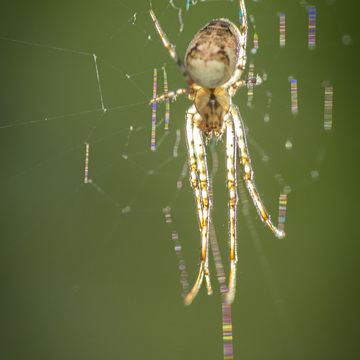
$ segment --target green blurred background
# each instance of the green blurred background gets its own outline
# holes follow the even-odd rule
[[[174,89],[185,85],[182,75],[163,47],[148,14],[150,2],[104,0],[100,1],[19,1],[2,3],[0,14],[1,112],[0,123],[1,165],[0,180],[1,212],[0,359],[222,359],[221,301],[212,260],[211,265],[215,294],[209,298],[203,287],[191,307],[184,307],[181,295],[180,274],[171,236],[174,229],[178,232],[191,284],[196,277],[199,254],[199,233],[192,191],[185,176],[182,191],[176,192],[176,184],[187,158],[184,137],[184,114],[190,103],[185,97],[171,105],[170,131],[155,153],[150,151],[151,106],[153,67],[160,69],[166,63],[169,87]],[[359,153],[357,100],[359,75],[358,32],[356,28],[356,3],[351,1],[314,1],[317,11],[316,50],[310,51],[307,46],[308,13],[298,0],[248,1],[247,11],[254,16],[260,47],[255,57],[248,53],[255,66],[255,73],[267,74],[268,80],[255,89],[252,109],[246,106],[246,90],[240,91],[233,100],[240,108],[252,139],[250,149],[258,187],[269,210],[276,220],[280,188],[275,175],[280,173],[292,190],[289,196],[285,240],[277,240],[261,222],[253,208],[248,219],[238,213],[239,271],[236,300],[232,307],[235,359],[359,359],[359,236],[356,224],[359,220],[359,197],[356,159]],[[225,17],[238,23],[238,2],[201,2],[185,11],[185,1],[176,1],[175,5],[183,9],[184,30],[181,34],[177,11],[166,1],[152,0],[152,7],[181,57],[196,31],[212,18]],[[214,223],[227,274],[228,270],[227,196],[224,161],[224,142],[215,146],[219,159],[219,170],[214,181]],[[333,131],[326,133],[323,127],[324,81],[334,86]],[[290,75],[298,80],[299,114],[295,119],[290,112]],[[286,13],[286,48],[279,48],[279,12]],[[94,183],[84,184],[85,142],[90,143],[89,176]],[[178,158],[171,157],[177,129],[182,133]],[[166,224],[162,209],[171,204],[173,225]],[[103,102],[106,113],[102,109],[93,54],[96,54]],[[257,237],[250,236],[249,221],[254,225]],[[159,121],[164,115],[164,106],[158,106]],[[294,148],[286,151],[285,142],[290,139]],[[264,113],[270,113],[270,122],[264,123]],[[350,35],[350,43],[344,45],[343,36]],[[249,44],[254,32],[252,23],[249,30]],[[159,126],[157,140],[165,133]],[[311,171],[317,171],[319,176],[312,180]],[[159,93],[163,89],[159,72]]]

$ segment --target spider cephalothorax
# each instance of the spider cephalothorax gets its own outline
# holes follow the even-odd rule
[[[221,137],[225,127],[224,116],[228,113],[230,106],[230,98],[227,92],[223,89],[219,87],[213,89],[211,88],[205,88],[201,87],[197,92],[195,96],[195,107],[201,118],[195,122],[200,129],[208,138],[212,138],[212,134],[216,137]]]

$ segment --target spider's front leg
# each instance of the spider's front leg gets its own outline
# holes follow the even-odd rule
[[[164,31],[162,29],[159,22],[154,13],[151,9],[149,12],[154,23],[157,31],[159,34],[164,46],[168,51],[173,60],[176,62],[183,74],[187,83],[188,83],[189,91],[189,93],[192,97],[194,94],[194,83],[187,69],[177,54],[175,50],[175,46],[168,40],[166,35]]]
[[[186,297],[184,301],[186,305],[190,305],[200,289],[204,274],[206,279],[208,294],[212,294],[208,265],[209,239],[210,210],[209,197],[209,182],[207,165],[205,147],[201,131],[194,123],[194,117],[198,115],[195,107],[193,104],[187,112],[186,119],[186,134],[190,168],[190,176],[191,182],[194,192],[196,198],[201,235],[201,256],[199,272],[197,279],[192,289]]]

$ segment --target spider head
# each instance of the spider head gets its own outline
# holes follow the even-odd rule
[[[225,116],[228,112],[230,105],[230,98],[227,92],[223,89],[218,87],[214,89],[208,88],[200,88],[197,92],[195,96],[195,106],[200,117],[197,121],[197,125],[205,135],[210,139],[214,133],[214,137],[220,137],[223,132],[225,124],[224,119]]]

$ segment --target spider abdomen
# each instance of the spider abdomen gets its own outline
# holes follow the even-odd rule
[[[208,23],[201,29],[198,32],[190,43],[185,54],[185,65],[194,83],[202,87],[209,88],[215,88],[223,85],[230,80],[236,68],[238,57],[238,47],[240,37],[240,33],[237,27],[233,23],[226,19],[217,19]]]

